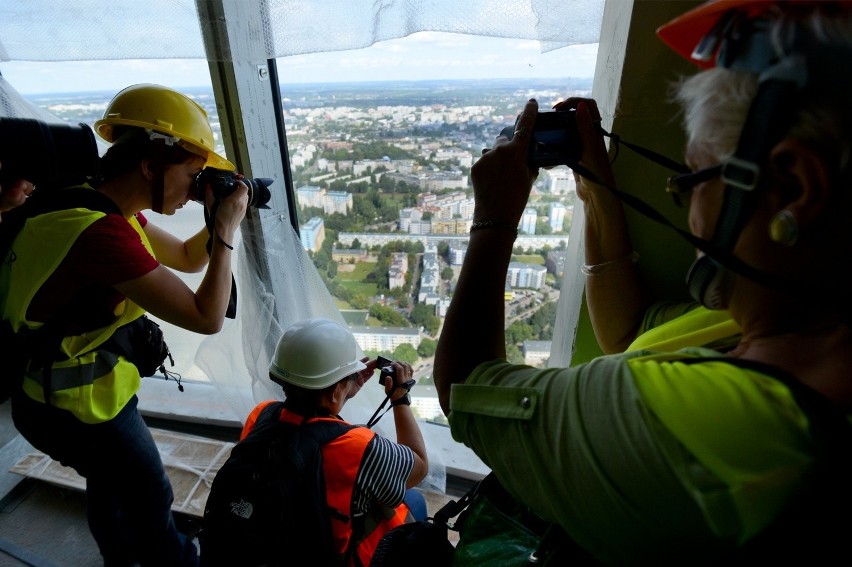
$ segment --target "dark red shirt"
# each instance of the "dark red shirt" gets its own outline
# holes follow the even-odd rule
[[[141,277],[158,267],[159,263],[146,249],[140,236],[123,216],[116,214],[108,214],[90,225],[77,239],[58,267],[36,294],[28,310],[28,319],[34,321],[46,321],[66,305],[73,305],[77,308],[74,312],[75,326],[79,331],[103,326],[114,318],[113,310],[125,297],[111,286]],[[148,220],[139,212],[136,217],[144,228]]]

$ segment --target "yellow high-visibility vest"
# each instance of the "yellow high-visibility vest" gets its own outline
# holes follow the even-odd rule
[[[97,348],[113,335],[116,329],[135,320],[144,314],[144,310],[126,298],[114,310],[115,319],[110,325],[76,336],[63,337],[60,350],[68,359],[55,362],[50,370],[50,404],[69,411],[84,423],[100,423],[114,418],[139,389],[141,380],[136,366],[123,357]],[[29,219],[15,239],[0,268],[0,314],[18,331],[25,327],[31,330],[39,328],[43,323],[26,320],[26,314],[33,297],[60,264],[82,232],[107,213],[81,208],[74,208],[42,214]],[[42,369],[26,372],[23,382],[23,391],[34,400],[46,403]],[[133,217],[128,221],[139,234],[146,248],[153,254],[151,246],[137,220]]]

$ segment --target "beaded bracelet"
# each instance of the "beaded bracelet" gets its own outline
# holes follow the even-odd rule
[[[581,267],[581,272],[586,276],[597,275],[609,271],[618,267],[622,264],[636,264],[638,261],[640,256],[638,252],[634,251],[632,253],[626,256],[594,265],[584,264]]]
[[[519,232],[517,227],[507,222],[490,220],[481,221],[473,222],[470,227],[471,232],[478,229],[497,228],[509,230],[513,232],[516,236]]]

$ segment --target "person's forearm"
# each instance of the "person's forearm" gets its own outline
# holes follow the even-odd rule
[[[197,233],[184,242],[188,263],[189,271],[201,271],[206,266],[209,261],[209,256],[207,252],[207,243],[210,237],[208,229],[204,226]],[[233,242],[227,243],[233,245]]]
[[[504,298],[506,275],[511,257],[515,234],[504,228],[491,228],[472,231],[464,263],[445,321],[437,347],[434,366],[434,380],[444,414],[449,413],[449,396],[451,383],[464,381],[474,368],[483,362],[505,357],[505,332]]]
[[[649,300],[635,260],[622,205],[615,196],[599,191],[584,202],[585,220],[585,263],[591,267],[586,276],[585,289],[591,322],[599,345],[605,353],[622,352],[636,336]]]
[[[407,405],[401,405],[393,407],[394,420],[396,432],[397,442],[408,447],[425,462],[428,463],[427,454],[424,439],[411,410],[411,407]]]
[[[214,238],[209,264],[201,283],[195,293],[196,306],[201,313],[205,314],[208,320],[215,324],[208,332],[213,333],[220,330],[230,300],[232,281],[231,263],[232,251],[222,242]]]

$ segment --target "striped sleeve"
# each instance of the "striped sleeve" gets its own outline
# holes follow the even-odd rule
[[[355,490],[353,496],[353,513],[357,514],[366,512],[370,508],[370,504],[376,501],[386,506],[393,508],[399,505],[403,500],[406,489],[406,482],[414,466],[414,456],[412,451],[409,447],[395,443],[376,435],[370,442],[365,451],[355,483]]]

